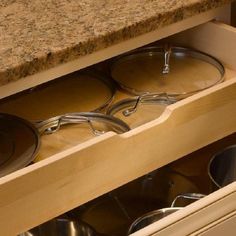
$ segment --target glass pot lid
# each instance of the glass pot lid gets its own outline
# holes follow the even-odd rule
[[[55,116],[71,112],[95,111],[99,111],[111,102],[115,92],[115,87],[113,81],[100,75],[97,73],[89,71],[82,72],[76,72],[58,79],[36,87],[32,89],[12,96],[1,101],[0,106],[0,111],[3,112],[19,116],[28,120],[43,120]]]
[[[126,123],[119,119],[115,117],[109,115],[105,115],[101,113],[93,112],[82,112],[78,113],[68,113],[63,115],[50,118],[46,120],[35,123],[35,125],[39,131],[40,134],[51,134],[57,131],[63,126],[71,124],[87,124],[88,126],[91,130],[94,135],[100,135],[104,133],[109,131],[113,131],[120,134],[126,132],[130,130],[129,126]]]
[[[134,128],[140,125],[148,122],[161,116],[165,110],[168,105],[172,104],[177,101],[173,98],[163,94],[162,95],[156,94],[147,94],[141,96],[124,99],[116,103],[108,108],[107,113],[108,115],[112,115],[126,122],[132,128]]]
[[[130,130],[129,126],[121,120],[111,116],[93,112],[82,112],[80,113],[68,113],[64,115],[51,118],[33,124],[24,119],[20,118],[16,116],[4,113],[0,113],[0,177],[15,171],[28,165],[33,161],[39,160],[41,151],[38,156],[39,147],[42,144],[40,135],[47,134],[51,134],[59,130],[63,126],[71,124],[84,124],[92,131],[90,136],[103,134],[109,131],[113,131],[119,134]],[[63,137],[66,146],[68,144],[67,137]],[[81,134],[76,133],[77,140]],[[56,140],[58,137],[54,136]],[[36,154],[37,158],[35,160]]]
[[[94,136],[98,136],[110,131],[112,131],[120,134],[126,132],[130,130],[129,126],[125,123],[117,118],[99,113],[89,112],[84,112],[80,113],[68,113],[61,116],[54,117],[47,120],[42,121],[35,124],[41,134],[54,134],[52,135],[42,135],[41,140],[41,148],[39,153],[34,161],[37,162],[47,158],[55,154],[69,149],[94,138]]]
[[[136,95],[141,95],[149,93],[165,93],[171,96],[185,95],[186,96],[210,87],[223,81],[225,71],[223,65],[215,58],[202,52],[187,48],[179,47],[169,47],[171,46],[159,47],[144,47],[126,54],[122,55],[113,61],[110,69],[112,78],[125,90]]]
[[[40,144],[40,139],[39,134],[36,128],[29,122],[25,120],[15,116],[7,114],[0,113],[0,177],[10,173],[24,167],[33,161],[38,151]]]

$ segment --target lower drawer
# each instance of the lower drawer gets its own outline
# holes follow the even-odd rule
[[[236,32],[234,28],[221,24],[211,22],[175,36],[169,39],[206,52],[214,56],[223,62],[227,69],[226,80],[222,83],[167,107],[163,115],[159,118],[121,135],[110,132],[60,152],[44,160],[13,173],[0,179],[0,235],[15,235],[86,202],[153,170],[182,157],[183,156],[236,131],[236,59],[236,49],[235,44]],[[173,223],[182,218],[195,217],[194,211],[199,211],[200,208],[206,209],[208,205],[215,209],[214,204],[225,205],[221,199],[226,198],[235,199],[235,184],[215,193],[211,197],[207,197],[191,207],[182,212],[178,212],[167,220],[163,219],[162,228],[172,222]],[[148,231],[143,231],[142,235],[146,235]],[[202,211],[203,216],[205,211]]]

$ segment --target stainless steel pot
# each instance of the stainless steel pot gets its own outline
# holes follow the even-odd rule
[[[30,230],[19,235],[17,236],[97,236],[98,234],[92,227],[87,224],[83,222],[66,218],[56,218],[34,228]]]
[[[142,216],[133,222],[128,231],[128,235],[129,235],[151,224],[173,213],[183,208],[181,207],[175,207],[171,208],[165,208],[153,211],[146,214]]]
[[[169,208],[157,209],[159,210],[152,211],[146,214],[135,220],[129,228],[128,231],[128,235],[129,235],[161,219],[183,208],[184,207],[175,207],[175,205],[178,199],[183,198],[188,199],[197,200],[205,196],[205,195],[197,193],[186,193],[184,194],[178,195],[174,200]]]
[[[174,198],[177,206],[186,206],[191,202],[187,199],[179,195],[184,192],[199,192],[199,188],[189,179],[177,173],[172,171],[167,167],[162,167],[162,168],[152,172],[112,191],[110,193],[100,197],[78,208],[69,213],[75,218],[80,219],[90,224],[98,231],[107,235],[126,235],[131,224],[138,218],[148,212],[152,212],[153,210],[165,208],[173,203]]]
[[[232,145],[224,149],[212,157],[212,158],[209,163],[208,168],[208,172],[209,176],[217,189],[225,186],[235,181],[236,181],[236,145]]]

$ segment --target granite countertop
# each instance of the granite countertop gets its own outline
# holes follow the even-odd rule
[[[51,68],[55,66],[78,58],[122,41],[154,30],[211,9],[218,7],[232,1],[226,0],[118,0],[36,0],[32,1],[24,0],[0,0],[0,86],[29,75]]]

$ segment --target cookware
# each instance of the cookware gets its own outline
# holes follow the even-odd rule
[[[3,176],[23,167],[29,164],[33,160],[39,149],[40,143],[40,136],[38,131],[34,125],[26,120],[13,115],[6,114],[0,113],[0,172],[0,176]]]
[[[54,81],[51,81],[45,84],[40,85],[28,90],[1,100],[0,103],[0,112],[11,114],[21,117],[28,120],[44,120],[54,116],[56,116],[67,113],[89,111],[100,111],[112,101],[116,89],[112,80],[105,76],[91,70],[87,71],[77,72],[67,75]]]
[[[236,145],[233,145],[226,148],[215,155],[212,158],[209,163],[208,168],[208,173],[212,181],[217,188],[220,188],[225,186],[235,181],[236,181]]]
[[[22,233],[17,236],[96,236],[100,235],[93,228],[87,224],[81,221],[76,220],[67,218],[65,217],[59,217],[61,218],[56,218],[38,226],[26,232]]]
[[[181,193],[185,191],[194,192],[198,192],[199,190],[191,180],[179,174],[169,170],[166,166],[160,169],[146,175],[110,192],[110,193],[96,199],[72,211],[73,217],[78,218],[90,224],[98,231],[108,235],[123,235],[127,234],[127,230],[133,221],[134,222],[140,216],[156,209],[162,208],[166,206],[170,206],[174,198]],[[177,204],[180,206],[185,206],[190,201],[179,197]]]
[[[68,215],[72,215],[73,218],[80,219],[85,222],[86,222],[94,228],[99,232],[108,235],[116,236],[125,235],[130,224],[129,218],[126,214],[126,211],[117,199],[114,195],[109,193],[102,196],[92,201],[87,203],[84,205],[72,210]]]
[[[0,113],[0,153],[1,157],[0,166],[0,176],[3,176],[21,168],[29,164],[35,157],[38,152],[40,144],[40,135],[47,134],[51,134],[59,130],[63,126],[70,124],[80,124],[84,123],[87,124],[93,133],[93,134],[98,135],[102,134],[108,131],[113,131],[118,133],[122,133],[127,131],[131,128],[122,121],[117,118],[102,114],[93,112],[85,112],[81,113],[70,113],[63,115],[51,118],[43,121],[37,122],[33,124],[23,119],[13,115],[8,114]]]
[[[174,207],[172,208],[165,208],[153,211],[146,214],[137,219],[133,222],[128,230],[128,232],[127,234],[129,235],[151,224],[173,213],[183,208],[179,207]]]
[[[163,113],[166,107],[167,106],[177,101],[173,98],[167,96],[169,95],[165,94],[147,94],[141,96],[124,99],[112,105],[107,109],[107,113],[108,115],[112,115],[119,118],[123,120],[133,128],[138,126],[142,124],[157,118]]]
[[[109,132],[111,130],[116,132],[120,134],[121,133],[126,132],[130,130],[129,126],[124,122],[118,118],[107,115],[101,114],[103,113],[91,112],[81,112],[79,113],[69,113],[59,116],[53,117],[49,119],[35,123],[36,126],[41,134],[50,134],[55,132],[59,130],[61,126],[67,125],[70,124],[79,124],[84,123],[88,124],[91,129],[92,132],[96,135],[98,135],[102,134],[106,132],[105,128],[107,128]],[[96,129],[95,123],[102,124],[104,130],[100,130]]]
[[[174,200],[169,208],[165,208],[153,211],[150,212],[140,217],[134,221],[131,225],[128,230],[128,235],[129,235],[151,224],[173,213],[183,208],[184,207],[175,207],[175,204],[177,200],[181,198],[185,198],[193,200],[197,200],[205,196],[206,195],[195,193],[185,193],[187,194],[182,194],[177,196]]]
[[[211,56],[199,51],[193,49],[181,47],[162,46],[153,46],[151,47],[144,47],[122,55],[116,58],[111,65],[110,68],[112,78],[119,84],[121,88],[130,93],[136,95],[142,95],[151,93],[160,94],[165,93],[171,96],[185,97],[214,85],[223,81],[225,71],[223,65],[216,59]]]
[[[140,216],[145,214],[148,212],[168,206],[170,206],[174,198],[184,192],[198,192],[200,191],[193,181],[178,173],[171,170],[167,167],[162,167],[162,168],[148,174],[125,185],[113,191],[115,196],[119,199],[123,206],[126,210],[130,218],[134,220]],[[189,201],[182,199],[178,201],[178,206],[185,206]]]

